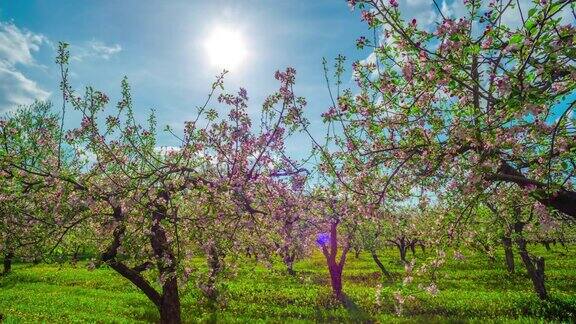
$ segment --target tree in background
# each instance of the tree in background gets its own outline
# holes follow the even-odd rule
[[[28,261],[37,261],[43,259],[53,259],[55,250],[65,235],[73,228],[84,221],[87,217],[83,212],[85,208],[81,196],[74,192],[74,185],[67,181],[68,175],[79,170],[79,165],[70,154],[64,154],[61,159],[57,159],[54,148],[60,140],[58,115],[51,112],[51,104],[42,102],[37,102],[27,107],[21,107],[3,117],[0,121],[0,244],[4,257],[4,273],[10,272],[12,260],[16,257]],[[62,179],[53,179],[50,175],[61,171]]]

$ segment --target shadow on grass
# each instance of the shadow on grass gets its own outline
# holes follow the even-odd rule
[[[151,302],[147,301],[141,301],[134,301],[128,302],[129,307],[131,311],[126,313],[127,316],[139,321],[143,321],[151,323],[158,323],[160,318],[158,310],[154,307],[150,307]],[[139,310],[138,312],[134,312],[134,310]]]
[[[342,304],[348,312],[351,319],[352,320],[357,323],[374,323],[374,320],[370,316],[370,315],[363,310],[351,299],[347,296],[345,294],[342,298]]]
[[[5,289],[9,289],[15,287],[17,284],[22,283],[16,277],[13,272],[8,273],[0,275],[0,288]],[[31,280],[27,281],[32,283],[37,282],[41,282],[41,280]],[[4,323],[1,320],[0,323]]]

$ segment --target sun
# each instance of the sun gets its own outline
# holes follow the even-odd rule
[[[217,26],[210,31],[204,43],[204,47],[208,57],[209,62],[214,66],[221,69],[234,70],[239,68],[247,60],[248,53],[245,41],[241,32],[237,30],[221,26]]]

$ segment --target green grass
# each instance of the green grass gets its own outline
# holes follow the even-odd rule
[[[235,276],[230,276],[223,281],[225,305],[216,315],[219,322],[281,323],[288,322],[353,322],[364,320],[383,322],[510,322],[575,321],[576,306],[576,247],[564,248],[557,246],[551,251],[533,247],[534,252],[545,257],[547,285],[551,298],[548,302],[540,302],[533,293],[531,284],[519,260],[516,260],[517,274],[508,276],[503,266],[502,255],[498,256],[497,263],[491,265],[485,257],[468,252],[464,261],[458,261],[451,258],[438,274],[439,295],[433,296],[417,289],[413,290],[415,299],[407,303],[402,316],[394,315],[393,292],[402,288],[401,279],[383,285],[381,303],[376,303],[377,286],[382,283],[379,271],[368,254],[363,254],[357,259],[350,254],[344,273],[344,290],[356,310],[346,308],[331,298],[328,276],[322,255],[318,254],[296,264],[297,277],[286,276],[280,263],[268,269],[248,260],[243,261]],[[158,319],[157,311],[144,295],[112,270],[105,267],[93,271],[69,266],[17,264],[9,276],[0,279],[0,311],[6,323],[28,323],[97,322],[104,323],[153,322]],[[212,317],[197,288],[190,286],[185,289],[182,296],[182,315],[186,322],[206,321]],[[389,249],[381,252],[381,259],[397,278],[401,278],[403,270],[395,250]],[[426,257],[419,250],[416,256],[420,258]]]

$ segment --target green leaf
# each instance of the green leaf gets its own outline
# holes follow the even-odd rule
[[[524,37],[520,34],[514,34],[511,38],[510,36],[509,43],[512,44],[518,44],[522,42]]]
[[[529,19],[528,19],[525,24],[525,27],[528,31],[532,31],[534,27],[536,24],[536,23],[535,19],[531,19],[533,18]]]
[[[469,47],[470,54],[479,54],[481,48],[479,44],[475,44]]]
[[[564,3],[560,2],[558,3],[557,3],[553,5],[552,6],[550,10],[551,15],[553,15],[557,13],[559,11],[560,11],[563,5],[563,4]]]

